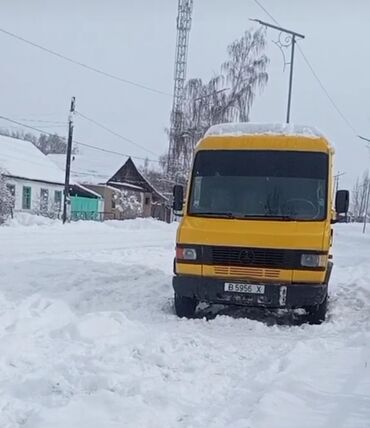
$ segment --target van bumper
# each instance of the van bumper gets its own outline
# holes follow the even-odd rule
[[[212,303],[231,304],[247,306],[267,307],[276,308],[298,308],[306,306],[317,305],[323,302],[327,294],[328,284],[306,284],[302,283],[276,284],[260,284],[265,286],[265,290],[264,294],[255,294],[233,293],[224,291],[224,286],[225,282],[238,282],[243,283],[242,280],[216,278],[185,275],[175,275],[173,278],[173,287],[176,294],[180,296],[195,298],[200,301]],[[259,282],[252,282],[257,284]]]

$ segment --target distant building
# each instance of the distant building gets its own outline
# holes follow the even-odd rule
[[[4,136],[0,136],[0,170],[6,179],[7,186],[13,198],[13,211],[35,212],[39,213],[60,212],[62,205],[64,182],[63,173],[40,151],[30,142]]]
[[[53,217],[59,217],[62,211],[64,188],[64,173],[54,163],[30,142],[10,137],[0,136],[0,172],[5,178],[9,193],[13,196],[12,200],[14,212],[26,212]],[[95,210],[97,215],[99,208],[100,195],[93,192],[89,189],[76,185],[72,182],[71,186],[72,196],[72,207],[82,198],[95,201],[96,206]]]
[[[169,207],[167,198],[163,195],[141,174],[131,158],[125,158],[107,153],[102,153],[90,152],[84,149],[84,153],[73,155],[71,165],[71,176],[74,181],[95,192],[100,195],[104,200],[104,206],[102,214],[102,219],[116,219],[120,220],[138,217],[152,217],[160,220],[169,222],[171,218],[171,211]],[[65,160],[65,155],[48,155],[60,168],[64,170]]]

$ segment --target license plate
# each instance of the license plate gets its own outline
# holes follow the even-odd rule
[[[252,294],[264,294],[265,290],[265,286],[263,285],[254,284],[238,283],[230,283],[228,282],[224,284],[224,291],[229,292],[241,293]]]

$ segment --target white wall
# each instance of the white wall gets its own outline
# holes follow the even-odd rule
[[[62,205],[63,203],[63,194],[64,186],[62,185],[49,184],[49,183],[34,182],[29,180],[14,178],[7,178],[6,182],[9,184],[15,185],[15,204],[14,211],[26,211],[31,212],[40,210],[40,199],[41,189],[47,189],[49,193],[48,202],[48,207],[51,212],[54,206],[55,191],[62,191]],[[22,208],[23,190],[23,186],[31,187],[31,210],[25,210]]]

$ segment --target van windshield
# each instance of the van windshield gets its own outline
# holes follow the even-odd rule
[[[259,218],[289,220],[322,220],[326,218],[327,198],[328,155],[319,152],[282,151],[239,150],[211,150],[198,152],[195,159],[192,178],[188,214],[196,216],[203,216],[233,218]]]

